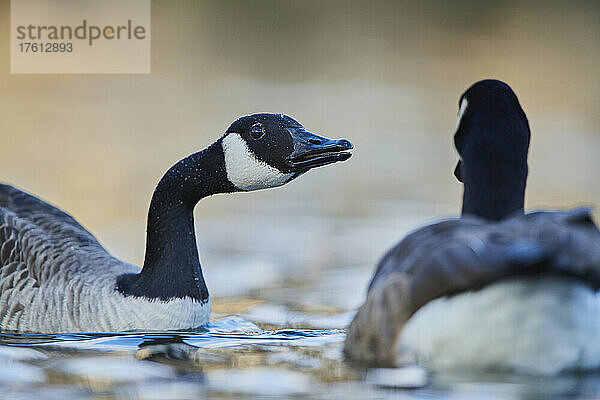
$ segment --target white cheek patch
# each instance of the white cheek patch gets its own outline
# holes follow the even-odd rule
[[[286,174],[281,172],[275,168],[262,161],[257,159],[241,136],[236,133],[230,133],[223,138],[222,142],[227,176],[230,182],[239,189],[245,191],[249,191],[280,186],[286,183],[292,178],[293,174]]]
[[[462,118],[467,108],[468,104],[468,102],[466,98],[463,98],[459,109],[457,121],[456,126],[455,133],[458,131]]]

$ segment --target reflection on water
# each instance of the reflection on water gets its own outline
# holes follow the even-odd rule
[[[415,367],[363,370],[344,362],[342,354],[343,330],[297,329],[263,330],[251,322],[239,317],[225,317],[212,322],[200,331],[102,334],[58,334],[54,335],[0,334],[0,392],[11,398],[85,398],[94,396],[128,398],[182,399],[204,397],[246,398],[285,397],[358,399],[371,398],[402,398],[413,399],[436,398],[538,398],[600,395],[599,376],[593,375],[540,379],[498,374],[449,374],[428,377],[423,369]]]

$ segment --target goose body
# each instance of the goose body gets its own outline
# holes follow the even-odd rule
[[[65,332],[188,329],[197,327],[207,322],[210,315],[210,299],[202,274],[196,246],[193,217],[194,206],[202,198],[213,194],[255,190],[284,185],[312,168],[348,159],[351,145],[346,139],[332,140],[308,132],[295,120],[281,114],[255,114],[237,119],[222,137],[203,151],[193,154],[174,165],[163,177],[155,190],[149,210],[146,252],[143,269],[123,262],[110,255],[97,240],[72,217],[52,205],[9,185],[0,185],[0,330],[39,332]]]
[[[523,212],[529,140],[529,125],[516,97],[508,85],[498,81],[489,80],[476,83],[461,97],[455,143],[460,156],[455,175],[464,184],[463,217],[444,221],[421,228],[410,234],[386,254],[379,264],[369,286],[367,297],[348,329],[345,352],[349,358],[369,364],[390,366],[418,363],[434,371],[465,369],[510,371],[538,375],[550,375],[568,371],[600,368],[600,233],[591,218],[591,210],[584,208],[562,211]]]

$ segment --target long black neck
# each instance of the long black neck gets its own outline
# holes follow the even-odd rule
[[[164,300],[188,297],[204,302],[208,300],[208,291],[202,274],[195,237],[193,210],[198,201],[204,197],[219,193],[228,193],[236,190],[227,178],[222,146],[220,140],[211,146],[180,161],[168,170],[157,186],[153,195],[148,214],[146,251],[143,269],[140,274],[126,274],[118,278],[118,290],[124,294]]]
[[[506,126],[500,133],[494,130],[499,124],[494,124],[494,120],[484,120],[488,125],[480,125],[477,129],[467,130],[461,135],[454,137],[462,158],[455,172],[464,185],[462,213],[474,215],[491,220],[500,220],[514,214],[524,212],[525,191],[528,172],[527,160],[530,135],[528,125],[519,122]]]
[[[518,213],[524,213],[524,206],[527,170],[526,162],[521,168],[514,171],[509,171],[508,168],[498,168],[480,169],[475,173],[476,177],[469,177],[464,180],[464,188],[462,210],[462,214],[468,214],[475,215],[490,220],[499,220]]]

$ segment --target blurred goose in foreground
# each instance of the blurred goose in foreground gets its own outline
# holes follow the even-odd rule
[[[530,138],[528,122],[515,94],[508,85],[495,79],[476,82],[461,96],[457,129],[454,138],[460,158],[454,174],[464,185],[462,217],[429,225],[410,234],[386,254],[379,264],[369,286],[367,297],[348,329],[345,350],[347,358],[372,365],[397,366],[415,362],[434,371],[465,369],[500,370],[539,375],[555,374],[564,371],[600,368],[600,304],[597,292],[600,287],[600,233],[592,221],[589,209],[582,208],[565,211],[540,211],[524,214],[524,196],[527,174],[527,156]]]
[[[198,200],[214,194],[256,190],[284,185],[312,168],[349,159],[352,146],[347,139],[334,140],[318,136],[307,131],[295,119],[279,114],[257,114],[243,117],[234,122],[222,137],[209,147],[182,160],[169,169],[155,189],[148,213],[146,251],[143,269],[123,262],[111,256],[88,231],[69,215],[39,199],[7,185],[0,185],[0,330],[48,332],[149,330],[183,329],[197,327],[209,321],[210,309],[209,294],[204,281],[195,240],[193,210]]]

